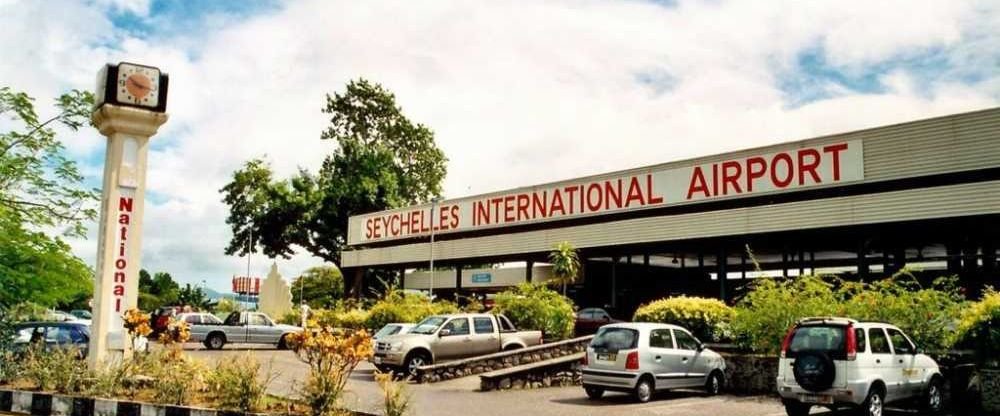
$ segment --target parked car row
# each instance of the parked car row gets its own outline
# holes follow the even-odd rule
[[[778,391],[789,416],[807,416],[814,405],[835,409],[847,408],[862,416],[882,416],[886,403],[916,403],[925,413],[936,414],[943,409],[942,393],[944,379],[937,364],[920,350],[902,330],[890,324],[827,317],[802,319],[791,328],[783,341],[777,376]],[[726,362],[719,354],[707,348],[685,328],[674,325],[650,323],[616,323],[601,326],[588,347],[583,360],[582,381],[585,394],[592,399],[600,399],[606,391],[630,392],[639,402],[648,402],[657,391],[679,388],[702,388],[710,395],[718,394],[725,383]]]

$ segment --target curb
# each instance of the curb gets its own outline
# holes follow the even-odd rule
[[[11,390],[0,390],[0,412],[36,416],[264,416],[264,413],[247,413],[236,411],[220,410],[183,406],[161,405],[112,399],[103,399],[61,395],[42,392]]]

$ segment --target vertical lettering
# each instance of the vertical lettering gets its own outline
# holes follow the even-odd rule
[[[746,185],[747,189],[747,192],[753,192],[753,188],[754,180],[762,177],[765,175],[767,168],[767,161],[760,157],[752,157],[747,159],[746,163],[747,177]],[[757,169],[754,169],[756,165]]]
[[[798,170],[798,185],[805,185],[805,176],[807,172],[813,179],[814,183],[822,183],[821,178],[817,171],[817,169],[820,164],[820,155],[818,151],[814,149],[809,148],[805,149],[800,149],[797,154]],[[806,156],[811,157],[811,161],[807,162],[806,160]]]
[[[119,202],[119,211],[132,212],[133,206],[133,198],[120,197]]]
[[[832,166],[833,176],[834,181],[839,181],[841,177],[840,152],[845,150],[849,147],[847,143],[840,143],[842,144],[831,145],[824,147],[823,150],[824,153],[831,153],[833,158]]]
[[[783,152],[775,155],[771,162],[771,166],[770,170],[772,183],[778,188],[784,188],[790,184],[794,175],[794,168],[791,156]],[[780,161],[784,161],[786,168],[786,174],[784,179],[779,179],[778,174],[778,164]]]
[[[695,166],[692,174],[686,199],[690,200],[696,192],[701,192],[706,199],[711,196],[702,170],[700,166]]]
[[[653,182],[653,178],[652,174],[646,174],[647,193],[646,191],[648,202],[650,204],[658,204],[663,202],[663,196],[658,196],[654,194]]]
[[[741,165],[735,161],[727,161],[722,163],[722,181],[723,195],[728,195],[730,184],[733,188],[735,193],[742,193],[739,183],[739,178],[741,175]]]

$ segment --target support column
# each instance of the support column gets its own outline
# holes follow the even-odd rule
[[[961,271],[961,254],[959,246],[953,243],[946,244],[947,266],[947,272],[951,275],[958,275]]]
[[[857,253],[857,273],[858,277],[861,282],[865,282],[869,276],[869,272],[868,263],[866,255],[867,251],[867,246],[864,240],[860,240],[858,244]]]
[[[720,300],[727,303],[727,281],[728,267],[727,254],[725,248],[721,248],[717,256],[717,277],[719,282]]]
[[[399,288],[402,289],[406,289],[405,284],[405,279],[406,269],[404,268],[400,268],[399,271]]]
[[[353,274],[353,277],[349,291],[349,297],[355,299],[360,299],[363,290],[364,276],[364,269],[360,267],[355,268],[342,270],[345,276]]]
[[[89,346],[88,364],[92,369],[108,362],[118,362],[131,356],[132,346],[123,327],[122,313],[137,307],[138,275],[141,265],[141,242],[142,238],[148,143],[150,138],[169,117],[165,113],[108,104],[104,104],[92,114],[92,123],[107,139],[103,177],[103,194],[101,199],[93,306],[92,334]]]
[[[533,275],[533,271],[534,263],[535,262],[530,260],[526,262],[526,264],[525,281],[528,283],[532,283]]]
[[[617,255],[612,257],[611,274],[611,308],[615,308],[617,305],[617,265],[620,259]]]
[[[458,264],[455,268],[456,273],[455,280],[455,292],[457,296],[458,292],[462,289],[462,266]]]

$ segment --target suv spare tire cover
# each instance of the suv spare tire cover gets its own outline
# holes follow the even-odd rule
[[[820,352],[803,351],[798,353],[794,363],[793,370],[795,381],[803,388],[809,391],[822,391],[831,387],[836,377],[836,367],[831,357],[827,354]]]

